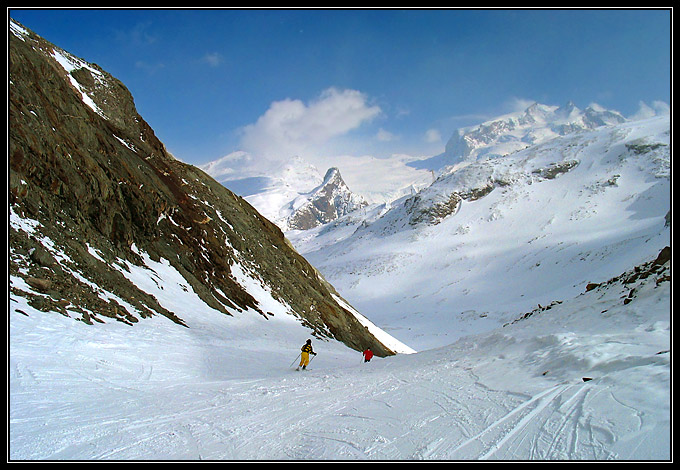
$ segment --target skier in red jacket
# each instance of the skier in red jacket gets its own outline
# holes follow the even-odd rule
[[[364,358],[364,362],[370,362],[370,361],[373,356],[373,354],[369,347],[363,353]]]

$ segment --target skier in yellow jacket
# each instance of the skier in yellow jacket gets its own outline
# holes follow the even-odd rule
[[[300,370],[301,367],[304,371],[305,370],[310,361],[309,354],[316,356],[316,354],[313,350],[311,343],[311,339],[308,339],[301,349],[301,358],[299,366],[296,370]]]

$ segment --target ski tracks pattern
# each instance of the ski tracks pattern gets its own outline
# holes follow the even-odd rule
[[[440,436],[437,441],[432,443],[422,455],[424,459],[477,460],[550,460],[582,458],[603,459],[614,457],[606,450],[611,441],[605,432],[593,436],[589,413],[584,405],[590,392],[588,384],[582,383],[573,384],[563,383],[548,388],[520,402],[495,418],[482,428],[469,433],[469,437],[459,441],[451,438],[452,434]],[[498,400],[500,405],[509,405],[507,393],[499,394],[479,388],[480,395],[489,401]],[[474,410],[473,412],[487,412],[495,408],[487,403],[485,409]],[[479,423],[484,421],[473,418],[468,422]]]
[[[617,458],[610,452],[613,436],[591,411],[588,399],[603,392],[591,383],[576,382],[551,385],[533,394],[517,393],[489,388],[470,372],[461,369],[453,375],[439,376],[435,373],[370,375],[353,377],[353,382],[345,383],[342,376],[306,375],[303,382],[296,381],[276,387],[263,387],[255,398],[250,416],[232,416],[228,419],[233,445],[228,454],[220,457],[257,459],[264,455],[278,459],[413,460],[561,460]],[[289,407],[294,401],[281,397],[298,395],[299,407]],[[259,400],[267,401],[266,410],[258,411]],[[271,420],[277,423],[274,429],[262,424]],[[315,398],[319,393],[328,398],[321,401]],[[314,409],[305,405],[313,401]]]
[[[84,381],[83,387],[63,410],[62,419],[50,427],[51,444],[42,446],[47,458],[133,459],[152,457],[156,459],[268,460],[594,460],[618,458],[612,450],[616,440],[615,423],[598,411],[603,401],[616,399],[611,388],[599,381],[551,383],[544,381],[545,388],[515,391],[496,390],[473,370],[461,364],[452,363],[414,372],[411,367],[395,370],[339,371],[331,374],[316,372],[256,380],[176,384],[173,388],[147,382],[133,388],[96,380]],[[97,402],[96,396],[103,386],[118,399],[107,403]],[[85,406],[96,413],[76,421],[73,406]],[[23,428],[41,425],[38,420],[25,423],[14,418],[14,425]],[[634,431],[641,426],[632,420],[628,422]],[[176,406],[181,397],[182,408]]]

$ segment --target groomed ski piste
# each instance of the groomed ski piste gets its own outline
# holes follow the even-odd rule
[[[656,282],[654,275],[629,286],[617,280],[493,331],[468,336],[449,346],[364,362],[361,355],[336,342],[312,339],[316,355],[308,371],[295,372],[295,359],[309,334],[292,316],[276,314],[269,320],[249,312],[231,318],[204,306],[169,264],[147,260],[148,268],[131,269],[128,275],[154,294],[163,305],[181,314],[189,328],[180,327],[164,317],[149,318],[132,327],[119,322],[90,326],[59,314],[35,311],[21,296],[10,296],[8,377],[9,407],[9,460],[480,460],[644,460],[670,459],[670,282]],[[31,287],[12,277],[11,286],[28,291]],[[632,302],[622,302],[633,287],[636,293]]]

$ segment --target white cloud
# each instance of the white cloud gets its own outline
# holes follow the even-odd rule
[[[381,111],[380,107],[370,105],[366,96],[357,90],[339,90],[335,88],[328,88],[315,100],[306,104],[299,100],[288,99],[273,102],[265,113],[253,124],[246,126],[242,129],[241,148],[256,156],[275,160],[288,158],[295,155],[305,156],[316,153],[332,139],[346,134],[379,115]]]
[[[659,115],[664,115],[670,113],[670,106],[666,103],[662,101],[654,101],[651,106],[647,105],[644,101],[640,101],[639,105],[639,109],[637,113],[630,117],[631,120],[637,120],[649,118]]]
[[[144,46],[153,44],[158,41],[158,37],[156,33],[152,31],[153,29],[153,22],[140,22],[130,28],[126,26],[127,29],[118,29],[114,30],[115,38],[119,41],[136,46]]]
[[[232,176],[241,177],[250,175],[238,174],[252,165],[252,156],[245,152],[241,151],[235,151],[219,159],[204,165],[201,168],[219,181],[225,180]]]
[[[389,142],[393,141],[397,139],[396,135],[382,128],[380,128],[377,133],[376,136],[377,140],[381,142]]]
[[[410,185],[421,188],[432,183],[432,177],[429,171],[421,170],[408,166],[408,163],[418,159],[404,154],[394,154],[387,158],[379,158],[368,155],[357,156],[351,155],[338,155],[333,157],[333,166],[339,167],[343,179],[351,190],[365,197],[369,202],[380,203],[395,199],[410,192]]]
[[[153,74],[165,68],[165,64],[161,63],[153,63],[141,60],[135,61],[135,67],[144,71],[149,74]]]
[[[207,53],[201,58],[201,62],[205,63],[212,67],[216,67],[220,65],[223,61],[224,60],[221,54],[215,52],[213,53]]]
[[[442,139],[441,134],[437,129],[430,129],[425,132],[424,138],[425,142],[430,143],[436,143],[441,142]]]
[[[525,99],[523,98],[513,97],[508,100],[504,103],[505,108],[509,109],[509,112],[520,112],[526,110],[530,106],[536,102],[535,100]]]

